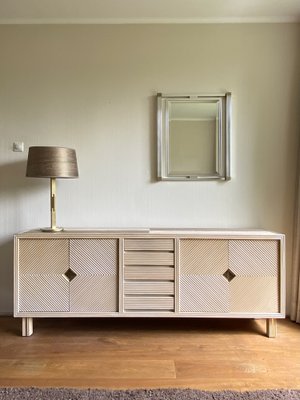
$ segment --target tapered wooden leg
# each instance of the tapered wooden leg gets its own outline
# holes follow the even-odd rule
[[[24,317],[23,319],[22,317],[22,336],[26,337],[27,336],[31,336],[33,333],[33,318],[28,317]]]
[[[268,319],[266,320],[267,332],[267,336],[270,338],[275,338],[277,335],[277,323],[276,319]]]

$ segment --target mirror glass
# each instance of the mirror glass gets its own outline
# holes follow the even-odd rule
[[[158,95],[158,174],[160,179],[167,180],[182,180],[229,179],[229,133],[230,123],[229,112],[230,108],[229,93],[217,96],[178,96]]]

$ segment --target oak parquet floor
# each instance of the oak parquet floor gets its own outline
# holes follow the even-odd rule
[[[0,386],[88,387],[107,388],[146,388],[187,387],[208,390],[249,390],[275,388],[300,388],[300,326],[287,320],[278,320],[278,338],[272,339],[265,337],[265,320],[188,319],[54,319],[34,319],[34,334],[30,337],[21,338],[21,320],[10,317],[0,317]]]

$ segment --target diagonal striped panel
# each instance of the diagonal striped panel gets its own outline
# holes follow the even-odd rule
[[[243,276],[277,276],[279,267],[279,241],[275,240],[229,240],[229,267],[236,275]]]
[[[61,275],[49,275],[45,274],[41,275],[36,274],[32,275],[26,274],[21,274],[19,280],[19,311],[24,312],[24,311],[37,312],[56,312],[69,311],[69,282]]]
[[[67,239],[19,239],[19,271],[23,274],[42,274],[46,273],[61,274],[65,272],[69,267],[69,244]]]
[[[229,284],[223,276],[212,276],[204,275],[206,276],[192,275],[180,275],[180,312],[229,312]]]
[[[223,274],[228,268],[228,240],[200,239],[184,239],[180,241],[180,274],[190,274],[213,275]]]
[[[117,276],[78,276],[70,282],[70,312],[114,312],[118,311]]]
[[[279,295],[278,282],[276,277],[240,277],[236,276],[230,283],[230,312],[269,313],[275,313],[279,312]]]
[[[118,239],[70,239],[70,268],[79,275],[104,275],[108,276],[117,274],[118,256]]]

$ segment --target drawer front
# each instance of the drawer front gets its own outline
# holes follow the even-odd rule
[[[144,266],[127,266],[129,267],[125,267],[125,271],[124,275],[126,281],[128,279],[135,280],[174,280],[174,268],[172,267],[152,267]]]
[[[133,239],[124,239],[124,246],[125,250],[124,255],[124,311],[132,311],[149,312],[154,311],[159,312],[174,311],[174,302],[175,288],[174,281],[175,277],[174,256],[174,239],[164,238],[137,238]]]
[[[174,240],[172,239],[154,239],[150,238],[152,239],[125,239],[125,251],[140,251],[145,250],[145,251],[149,250],[158,251],[174,251]]]
[[[124,259],[125,265],[150,265],[173,266],[174,264],[174,255],[173,253],[165,252],[150,252],[141,251],[137,252],[131,252],[125,253]]]
[[[174,297],[148,297],[144,296],[138,297],[132,297],[130,296],[125,298],[125,310],[133,310],[140,311],[144,310],[151,311],[149,310],[168,311],[174,311]]]
[[[124,286],[124,289],[125,295],[174,295],[174,282],[154,282],[151,281],[147,282],[126,282]]]

